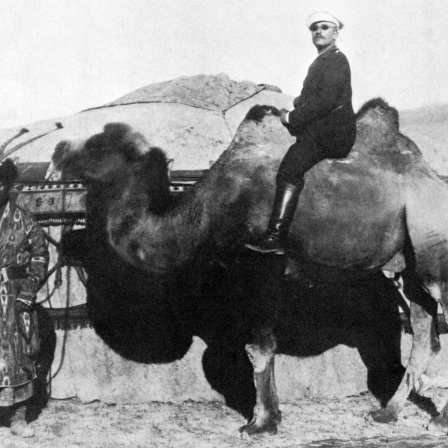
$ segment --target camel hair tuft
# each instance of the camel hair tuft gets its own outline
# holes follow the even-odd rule
[[[371,111],[376,110],[380,111],[380,113],[386,115],[387,121],[393,125],[398,131],[399,127],[399,114],[396,108],[389,105],[384,99],[378,97],[370,100],[363,104],[356,114],[357,121],[359,120]],[[276,107],[265,105],[255,105],[250,109],[246,115],[246,119],[258,122],[262,121],[264,117],[268,114],[276,116],[280,116],[280,112]]]

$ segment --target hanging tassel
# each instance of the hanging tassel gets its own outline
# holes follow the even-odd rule
[[[53,129],[37,136],[30,139],[15,146],[6,152],[4,154],[3,152],[7,145],[8,144],[14,139],[18,137],[20,133],[19,134],[2,145],[3,150],[0,154],[0,161],[10,156],[10,155],[18,150],[24,146],[53,132],[55,131],[63,128],[62,124],[60,122],[56,122],[58,123],[55,123],[55,129]],[[28,130],[24,128],[20,131],[24,131],[28,132]]]
[[[53,322],[54,326],[56,330],[74,330],[80,328],[94,328],[88,316],[86,303],[81,305],[79,305],[67,308],[46,308],[46,310],[50,316]]]
[[[4,143],[0,146],[0,156],[3,154],[7,146],[14,140],[18,138],[29,131],[28,129],[24,128],[22,128],[18,133],[9,139]]]

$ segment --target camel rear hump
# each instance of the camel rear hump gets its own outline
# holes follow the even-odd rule
[[[405,191],[405,208],[407,228],[415,256],[416,270],[420,277],[428,288],[432,291],[431,295],[438,300],[442,292],[437,285],[448,280],[448,183],[440,178],[437,174],[425,161],[411,167],[404,177]]]

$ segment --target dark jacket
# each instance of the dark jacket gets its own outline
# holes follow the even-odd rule
[[[356,125],[355,116],[352,105],[352,95],[350,67],[346,56],[335,46],[317,57],[309,68],[300,96],[294,100],[294,110],[290,111],[288,129],[291,135],[298,137],[307,130],[317,139],[318,144],[328,149],[330,157],[345,157],[347,152],[345,148],[353,145],[356,134]]]

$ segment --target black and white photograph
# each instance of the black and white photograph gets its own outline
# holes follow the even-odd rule
[[[0,446],[6,448],[350,448],[448,448],[448,5],[442,0],[224,0],[2,0],[0,19],[0,395]]]

